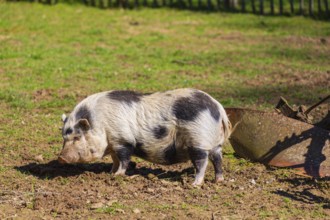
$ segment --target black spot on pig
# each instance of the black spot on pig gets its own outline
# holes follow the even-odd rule
[[[117,91],[113,91],[109,92],[107,96],[111,99],[122,102],[129,104],[129,105],[135,102],[139,102],[141,100],[142,94],[134,91],[116,90]]]
[[[65,135],[69,135],[72,134],[73,130],[72,128],[68,128],[64,133]]]
[[[78,110],[75,115],[77,122],[80,119],[86,119],[89,123],[91,127],[93,126],[91,113],[89,109],[88,110],[87,106],[81,106]]]
[[[68,117],[66,117],[63,122],[63,124],[66,124],[67,120],[68,122]]]
[[[135,156],[142,158],[145,158],[143,159],[147,158],[147,153],[143,150],[142,145],[143,147],[143,143],[137,142],[136,144],[133,152]]]
[[[174,142],[168,146],[164,151],[164,157],[166,164],[173,164],[178,162],[177,157],[177,152],[175,142]]]
[[[168,132],[168,129],[165,127],[160,125],[156,127],[153,130],[153,134],[156,139],[161,139],[167,136]]]
[[[180,98],[174,103],[173,108],[173,113],[178,119],[186,121],[193,121],[197,117],[200,112],[205,110],[208,109],[215,120],[218,121],[220,116],[219,110],[217,104],[207,95],[201,92],[197,91],[195,91],[192,96],[188,97],[184,97]]]
[[[116,149],[116,154],[119,160],[120,161],[121,161],[125,162],[130,161],[131,156],[133,153],[134,149],[133,145],[129,143],[125,143],[120,149]]]
[[[206,151],[198,148],[193,147],[189,147],[188,150],[189,155],[192,161],[200,160],[204,159],[208,157],[208,155]]]

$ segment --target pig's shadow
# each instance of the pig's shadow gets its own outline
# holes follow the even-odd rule
[[[46,164],[42,164],[32,163],[26,165],[20,166],[16,166],[15,169],[23,173],[35,176],[41,179],[53,179],[57,177],[68,177],[75,176],[83,174],[87,172],[91,172],[97,174],[104,173],[110,173],[113,164],[107,163],[97,163],[85,164],[67,165],[63,165],[57,162],[57,160],[53,160]],[[186,175],[190,175],[194,173],[194,169],[192,167],[184,169],[181,171],[167,171],[161,168],[151,169],[153,168],[144,167],[136,168],[136,163],[131,162],[129,168],[126,173],[128,176],[139,175],[149,179],[157,176],[158,179],[166,179],[170,181],[183,181],[182,176]]]

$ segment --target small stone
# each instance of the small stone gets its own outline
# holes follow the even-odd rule
[[[179,186],[179,182],[173,182],[174,187],[175,186]]]
[[[115,203],[116,203],[119,201],[115,199],[116,200],[111,200],[106,203],[106,205],[110,207],[111,206]]]
[[[43,156],[42,155],[38,155],[34,157],[34,160],[40,163],[44,162]]]
[[[125,211],[122,209],[118,209],[120,208],[116,209],[115,210],[115,211],[120,213],[125,214]]]
[[[152,179],[156,178],[156,176],[154,174],[150,173],[147,175],[147,178],[151,180]]]
[[[250,182],[251,184],[256,185],[256,182],[253,178]]]
[[[176,186],[174,189],[178,191],[183,191],[183,190],[180,186]]]
[[[135,208],[133,211],[133,213],[138,214],[142,213],[141,212],[139,209]]]
[[[103,203],[99,202],[97,203],[93,203],[90,208],[92,210],[98,209],[103,207]]]
[[[326,44],[327,42],[328,41],[324,38],[321,38],[320,41],[321,43]]]
[[[168,191],[168,188],[162,187],[160,187],[160,190],[163,191]]]
[[[129,176],[130,179],[133,179],[139,176],[139,175],[136,174],[134,175]]]
[[[165,180],[161,180],[161,182],[162,184],[167,186],[168,184],[169,186],[170,182]]]
[[[150,188],[149,187],[146,191],[149,193],[154,193],[156,191],[154,189]]]

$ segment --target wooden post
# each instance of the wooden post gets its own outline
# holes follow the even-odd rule
[[[270,0],[270,6],[271,14],[274,15],[274,0]]]
[[[103,9],[105,8],[105,4],[104,0],[99,0],[99,6],[102,10]]]
[[[230,8],[230,0],[224,0],[224,6],[225,10],[229,10]]]
[[[283,13],[283,0],[279,0],[279,12],[281,16]]]
[[[221,0],[217,0],[217,9],[220,10],[221,8]]]
[[[302,16],[304,13],[304,0],[300,0],[299,3],[299,12]]]
[[[241,0],[241,8],[242,12],[246,12],[246,7],[245,0]]]
[[[90,3],[91,6],[95,7],[96,5],[96,4],[95,0],[91,0]]]
[[[324,3],[326,16],[330,17],[329,9],[328,0],[324,0]]]
[[[256,11],[255,4],[255,0],[251,0],[252,11],[255,15]]]
[[[259,0],[260,2],[260,6],[259,4],[260,8],[260,14],[263,15],[264,13],[264,6],[263,2],[265,2],[263,0]]]
[[[188,0],[188,6],[191,10],[193,7],[193,5],[192,0]]]
[[[230,4],[231,10],[235,10],[237,7],[237,0],[230,0]]]
[[[290,10],[291,14],[294,14],[294,0],[290,0]]]
[[[318,14],[320,15],[322,13],[321,0],[318,0]]]
[[[158,3],[157,0],[153,0],[153,5],[151,6],[155,7],[158,7]]]
[[[180,8],[184,8],[185,6],[184,0],[178,0],[179,6]]]
[[[208,10],[211,10],[212,9],[212,5],[211,0],[207,0],[207,6]]]
[[[313,10],[314,12],[314,1],[313,0],[309,0],[309,15],[312,16],[314,15]]]

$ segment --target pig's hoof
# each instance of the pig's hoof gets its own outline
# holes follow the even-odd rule
[[[113,173],[114,176],[124,176],[126,171],[127,170],[118,170],[118,171]]]
[[[192,186],[193,188],[200,189],[202,186],[202,184],[194,184],[193,182]]]
[[[196,187],[200,187],[203,183],[203,179],[202,181],[200,180],[195,180],[192,185],[192,186],[198,188]]]
[[[216,182],[220,182],[224,181],[224,179],[223,175],[218,175],[220,176],[216,176],[215,181]]]
[[[60,164],[66,164],[69,162],[63,158],[64,157],[59,156],[58,161]]]
[[[110,174],[115,174],[117,171],[118,170],[112,169],[110,172]]]

